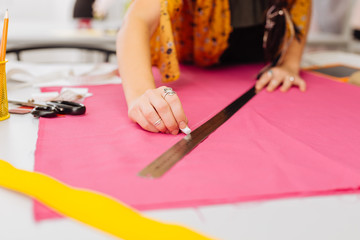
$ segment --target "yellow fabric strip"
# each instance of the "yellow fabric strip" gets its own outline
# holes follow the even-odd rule
[[[46,175],[17,169],[5,161],[0,160],[0,186],[31,196],[59,213],[77,220],[120,238],[125,239],[145,239],[168,240],[185,239],[204,240],[209,238],[186,228],[178,225],[162,223],[145,217],[129,207],[109,197],[90,191],[72,188]]]

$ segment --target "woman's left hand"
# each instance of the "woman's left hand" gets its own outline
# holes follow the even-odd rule
[[[282,92],[286,92],[287,91],[293,86],[298,86],[301,91],[305,91],[306,89],[306,84],[304,80],[299,76],[298,71],[294,71],[284,66],[277,66],[279,67],[274,67],[267,71],[268,72],[263,73],[259,80],[257,81],[255,86],[257,91],[259,91],[265,87],[266,87],[267,91],[271,92],[275,90],[275,89],[279,87]]]

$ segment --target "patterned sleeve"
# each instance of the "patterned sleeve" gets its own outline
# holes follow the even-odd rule
[[[182,5],[182,0],[159,0],[161,3],[161,9],[159,25],[157,29],[151,38],[150,44],[151,52],[151,56],[152,64],[158,67],[161,73],[163,83],[164,82],[168,82],[176,80],[180,74],[179,65],[178,61],[175,47],[173,31],[172,26],[172,20],[178,16]]]
[[[307,31],[306,27],[308,23],[310,20],[310,12],[309,12],[311,4],[311,0],[296,0],[291,10],[291,15],[295,25],[297,26],[300,31],[302,35],[302,36],[306,35],[306,31]]]

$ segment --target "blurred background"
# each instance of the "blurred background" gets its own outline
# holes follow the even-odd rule
[[[32,51],[25,51],[21,52],[21,60],[36,62],[60,61],[67,62],[84,62],[103,61],[104,55],[98,51],[75,50],[80,46],[88,48],[97,48],[111,51],[115,51],[115,45],[116,33],[120,27],[128,5],[131,0],[50,0],[0,0],[0,9],[1,27],[6,8],[9,12],[9,25],[7,50],[21,49],[29,47],[49,47],[48,49]],[[60,49],[50,50],[50,46],[60,47],[68,46],[73,49]],[[17,58],[16,54],[7,54],[7,58],[10,60]],[[116,61],[115,55],[112,55],[109,61]],[[96,6],[96,17],[94,13],[94,6]]]
[[[40,46],[45,45],[54,46],[65,45],[74,47],[81,46],[99,48],[115,52],[115,45],[116,33],[120,27],[127,8],[131,0],[19,0],[0,0],[0,17],[3,18],[5,10],[8,9],[10,18],[8,40],[8,49],[24,48],[35,45]],[[334,50],[355,53],[360,53],[360,0],[313,0],[312,22],[305,52],[311,52],[325,50]],[[62,60],[67,62],[76,61],[103,61],[102,53],[96,52],[89,55],[89,51],[80,50],[76,52],[72,49],[58,49],[56,54],[49,54],[49,48],[32,54],[21,53],[22,60],[41,62],[46,62],[56,57],[64,56]],[[16,54],[8,54],[8,59],[17,58]],[[108,61],[113,62],[117,59],[112,55]]]

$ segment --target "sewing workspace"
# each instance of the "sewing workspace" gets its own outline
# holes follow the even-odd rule
[[[109,0],[0,0],[1,35],[0,54],[0,240],[45,239],[92,239],[157,240],[194,239],[249,240],[360,239],[360,0],[354,0]]]

